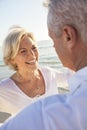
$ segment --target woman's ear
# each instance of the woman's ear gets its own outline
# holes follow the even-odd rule
[[[15,62],[13,58],[12,60],[11,58],[10,63],[15,64]]]
[[[71,48],[75,47],[76,43],[76,38],[77,36],[76,31],[72,26],[66,25],[63,27],[63,36],[65,43],[67,43],[69,48],[73,49]]]

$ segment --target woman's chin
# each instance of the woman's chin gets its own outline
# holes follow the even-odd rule
[[[38,67],[38,63],[34,63],[36,64],[31,64],[29,67],[33,69],[37,69]]]

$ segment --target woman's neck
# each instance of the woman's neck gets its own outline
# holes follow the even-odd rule
[[[36,71],[32,71],[31,73],[29,72],[25,73],[21,72],[23,73],[16,72],[11,78],[15,83],[24,93],[30,97],[35,97],[37,95],[43,95],[45,92],[45,83],[42,75],[40,71],[38,70],[34,70]]]
[[[16,74],[18,78],[19,76],[19,80],[20,78],[23,82],[23,79],[25,81],[29,81],[30,79],[30,82],[33,78],[33,80],[37,78],[39,79],[40,77],[40,73],[38,69],[36,69],[31,71],[25,72],[19,72],[19,70]]]

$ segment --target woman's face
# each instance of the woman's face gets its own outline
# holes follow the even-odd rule
[[[19,71],[23,70],[21,71],[30,70],[37,68],[38,56],[38,51],[37,47],[35,43],[30,37],[26,36],[24,36],[21,41],[20,44],[18,52],[16,56],[12,61],[13,63],[17,65],[18,71]]]

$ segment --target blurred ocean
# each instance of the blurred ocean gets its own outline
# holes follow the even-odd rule
[[[59,60],[55,51],[53,47],[52,48],[53,44],[52,41],[48,40],[46,40],[38,42],[39,56],[39,64],[42,66],[49,66],[53,68],[57,69],[61,71],[63,71],[64,68],[62,66],[60,60]],[[2,58],[2,49],[0,46],[0,80],[4,78],[9,76],[9,74],[10,76],[12,72],[13,74],[13,71],[8,68],[8,67],[4,65]]]

